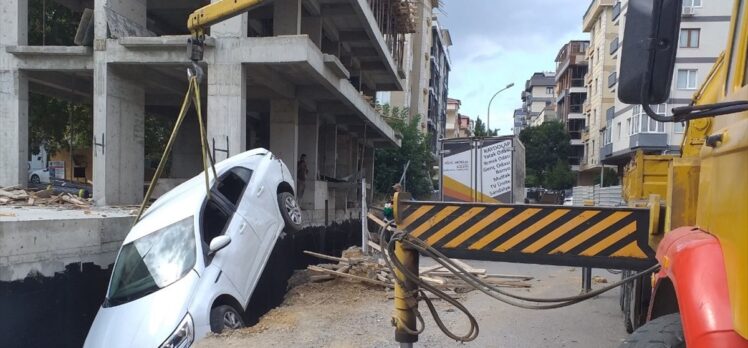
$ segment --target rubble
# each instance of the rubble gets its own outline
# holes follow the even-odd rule
[[[55,190],[48,188],[39,190],[23,189],[16,186],[10,186],[12,187],[0,188],[0,205],[29,206],[58,206],[63,205],[78,208],[88,209],[92,204],[92,199],[88,198],[83,198],[77,197],[69,193],[61,192],[55,192]]]
[[[373,251],[373,255],[365,255],[359,246],[351,247],[344,251],[340,257],[332,256],[304,250],[305,254],[327,261],[333,261],[336,263],[325,263],[307,266],[310,274],[310,282],[324,282],[337,279],[388,289],[394,288],[395,280],[391,270],[387,265],[378,244],[370,242]],[[419,267],[419,272],[421,279],[452,295],[466,293],[475,289],[440,265]],[[466,271],[480,278],[484,281],[494,286],[512,288],[531,288],[531,284],[525,281],[534,279],[530,276],[518,275],[488,274],[485,269],[475,268],[460,260],[450,259]]]

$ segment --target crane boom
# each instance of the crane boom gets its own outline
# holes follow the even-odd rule
[[[188,16],[187,27],[193,37],[189,41],[188,53],[191,60],[196,61],[202,60],[204,43],[205,30],[212,25],[243,13],[260,4],[267,0],[221,0],[199,8]]]

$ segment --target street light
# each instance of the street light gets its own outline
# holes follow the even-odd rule
[[[487,115],[487,124],[486,129],[487,127],[487,132],[490,132],[491,128],[490,127],[490,112],[491,104],[493,100],[497,95],[503,91],[508,89],[514,86],[514,83],[510,83],[505,87],[495,93],[490,100],[488,104]]]

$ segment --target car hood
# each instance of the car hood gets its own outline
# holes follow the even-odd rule
[[[89,331],[84,347],[90,348],[105,347],[109,348],[126,347],[157,347],[165,341],[184,317],[193,294],[193,290],[199,279],[195,271],[191,271],[182,279],[160,290],[133,301],[113,307],[100,308]]]

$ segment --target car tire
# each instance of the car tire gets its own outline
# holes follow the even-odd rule
[[[686,348],[680,313],[674,313],[668,315],[662,316],[648,322],[633,332],[618,348]]]
[[[33,174],[30,179],[30,182],[35,184],[39,184],[41,181],[40,182],[40,178],[37,174]]]
[[[285,223],[285,226],[293,231],[300,231],[302,228],[302,222],[301,211],[299,206],[293,194],[286,192],[282,192],[278,194],[278,201],[279,209]]]
[[[210,323],[211,331],[215,333],[221,333],[227,329],[232,330],[244,327],[244,323],[241,314],[234,307],[227,305],[221,305],[212,309],[210,315]]]

